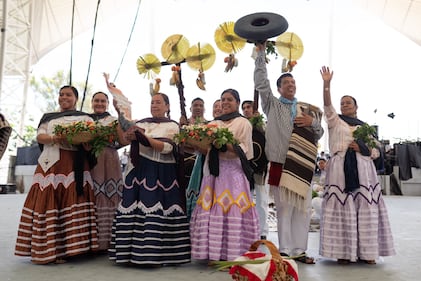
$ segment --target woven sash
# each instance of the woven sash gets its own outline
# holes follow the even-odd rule
[[[315,161],[317,154],[317,146],[315,143],[313,132],[307,128],[299,127],[294,127],[290,140],[287,155],[279,185],[279,187],[285,188],[284,192],[287,196],[290,203],[301,209],[304,208],[304,200],[306,199],[313,175],[315,167]]]

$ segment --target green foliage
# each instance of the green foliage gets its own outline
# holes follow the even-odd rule
[[[363,124],[363,125],[357,127],[357,128],[353,133],[353,137],[357,140],[362,140],[369,148],[373,148],[377,146],[374,136],[376,132],[375,128],[367,124]]]
[[[9,151],[11,151],[17,148],[17,144],[19,140],[19,142],[23,142],[23,146],[30,146],[37,142],[36,141],[37,129],[34,127],[30,125],[25,126],[23,135],[21,135],[15,130],[14,125],[11,125],[12,129],[11,138],[12,142],[9,142],[13,145],[9,146]]]
[[[227,144],[237,144],[238,142],[234,137],[231,131],[227,128],[218,128],[214,134],[214,136],[213,134],[214,139],[213,143],[215,147],[219,148]]]
[[[261,129],[264,127],[264,116],[262,114],[258,114],[258,115],[251,117],[249,120],[253,127]]]
[[[276,42],[272,41],[267,41],[266,44],[266,54],[269,55],[274,55],[276,59],[278,56],[278,54],[276,50],[275,45]]]
[[[92,141],[91,143],[90,143],[92,147],[92,151],[97,158],[105,147],[116,142],[118,138],[117,133],[117,126],[118,122],[117,121],[113,121],[113,122],[106,126],[100,125],[97,124],[96,136]]]
[[[218,148],[225,144],[236,144],[237,142],[232,133],[228,128],[219,127],[215,124],[193,124],[191,125],[186,125],[182,127],[179,133],[174,136],[174,140],[177,144],[185,142],[187,143],[196,142],[212,143]]]
[[[57,111],[59,107],[58,101],[58,97],[59,89],[63,86],[69,84],[70,78],[69,73],[65,74],[63,70],[61,70],[56,72],[53,76],[49,77],[43,76],[38,79],[36,77],[32,76],[30,80],[30,84],[32,91],[36,94],[40,96],[43,105],[41,108],[43,112],[50,112]],[[79,110],[83,97],[83,92],[85,88],[85,82],[74,82],[73,85],[78,89],[79,93],[79,97],[77,105],[77,109]],[[90,107],[89,101],[91,100],[92,92],[92,87],[88,85],[86,93],[86,97],[83,106],[82,111],[89,111]]]
[[[30,84],[32,90],[42,98],[42,103],[45,105],[41,108],[43,112],[51,112],[55,111],[59,108],[58,101],[58,92],[60,88],[64,85],[68,84],[69,78],[69,74],[65,75],[63,71],[58,71],[55,76],[49,77],[43,76],[38,80],[33,76],[31,77]]]
[[[36,140],[37,130],[38,129],[30,125],[26,125],[24,131],[25,132],[23,136],[24,137],[22,137],[25,144],[25,145],[29,145],[29,146],[33,144]]]
[[[79,121],[71,124],[61,125],[56,125],[54,129],[54,134],[66,136],[67,141],[71,144],[79,144],[83,142],[89,143],[92,147],[92,151],[97,158],[104,148],[108,145],[114,143],[117,139],[117,121],[112,122],[108,125],[102,125],[98,122],[88,121]]]

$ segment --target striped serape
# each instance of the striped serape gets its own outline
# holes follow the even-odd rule
[[[295,125],[290,140],[286,160],[283,166],[282,174],[279,185],[281,187],[281,191],[290,203],[300,209],[304,210],[305,206],[304,202],[308,193],[312,179],[315,167],[315,160],[317,156],[317,146],[315,143],[314,135],[311,129],[303,127],[296,127]]]

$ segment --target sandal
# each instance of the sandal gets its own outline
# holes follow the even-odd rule
[[[350,263],[350,260],[346,259],[339,259],[338,258],[337,263],[341,265],[346,265]]]
[[[299,255],[299,256],[294,258],[295,261],[298,261],[305,264],[315,264],[315,261],[313,257],[310,257],[304,252]]]

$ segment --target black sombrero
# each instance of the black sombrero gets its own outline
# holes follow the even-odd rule
[[[288,22],[284,17],[278,14],[266,12],[260,12],[247,15],[238,19],[235,23],[234,28],[234,32],[239,36],[246,39],[250,42],[261,42],[273,37],[277,36],[283,33],[287,30],[288,26]]]

